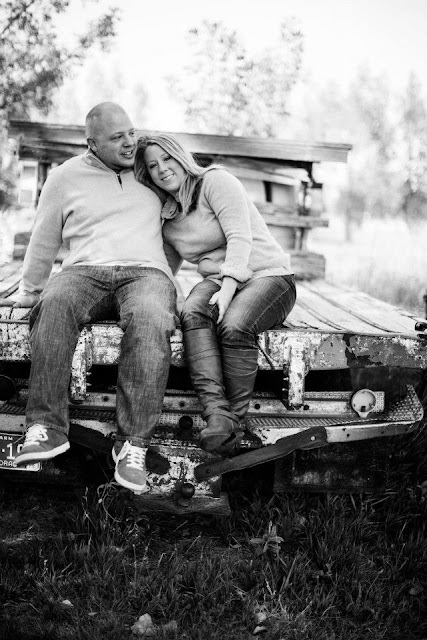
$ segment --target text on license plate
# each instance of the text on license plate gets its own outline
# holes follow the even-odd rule
[[[4,433],[0,435],[0,468],[17,470],[32,471],[39,471],[41,467],[40,461],[20,467],[13,466],[13,463],[21,448],[23,443],[23,434],[4,434]]]

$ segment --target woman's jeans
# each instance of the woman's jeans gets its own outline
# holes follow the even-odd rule
[[[30,321],[31,366],[29,396],[26,413],[28,427],[39,423],[67,434],[69,429],[68,406],[68,392],[72,360],[81,329],[85,324],[101,320],[118,318],[118,324],[123,330],[118,368],[116,414],[119,440],[127,439],[137,444],[148,445],[161,412],[170,364],[170,337],[176,326],[175,308],[177,291],[168,276],[158,269],[135,266],[83,266],[69,267],[51,277],[38,303],[31,312]]]
[[[296,292],[293,275],[286,276],[267,276],[249,281],[242,289],[237,290],[221,322],[217,325],[218,310],[217,306],[207,304],[212,295],[220,289],[219,285],[207,278],[193,288],[184,304],[181,320],[184,331],[203,328],[209,328],[221,346],[240,349],[257,348],[257,335],[262,332],[282,323],[286,318],[294,306],[296,298]]]
[[[194,287],[184,304],[182,319],[186,352],[192,381],[203,409],[203,417],[230,412],[240,423],[244,420],[253,391],[257,372],[258,349],[257,342],[258,334],[282,323],[290,312],[295,302],[296,294],[293,276],[266,276],[249,282],[235,294],[221,322],[217,324],[218,306],[209,304],[210,297],[220,288],[218,284],[206,279]]]

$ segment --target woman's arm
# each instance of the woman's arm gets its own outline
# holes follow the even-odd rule
[[[222,320],[240,282],[244,282],[250,278],[252,273],[248,266],[250,254],[252,249],[252,236],[250,220],[250,215],[246,193],[242,185],[234,176],[223,170],[212,170],[204,176],[206,200],[217,218],[227,242],[225,259],[220,268],[222,279],[221,289],[211,297],[209,304],[218,304],[218,323]]]
[[[250,256],[252,248],[252,237],[249,206],[246,192],[239,180],[225,170],[213,170],[206,173],[203,180],[204,193],[207,203],[218,220],[227,242],[225,259],[220,268],[220,273],[222,277],[228,276],[240,282],[245,282],[251,277],[252,273],[248,266]]]

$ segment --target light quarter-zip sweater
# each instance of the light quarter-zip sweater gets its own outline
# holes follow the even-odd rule
[[[250,199],[240,181],[226,170],[219,168],[213,168],[204,174],[196,209],[185,215],[177,210],[172,198],[167,199],[163,209],[165,248],[172,270],[175,274],[183,259],[197,265],[199,274],[203,277],[219,281],[225,276],[230,276],[239,282],[241,286],[249,280],[272,275],[285,275],[293,273],[290,266],[290,257],[280,246],[270,233],[262,216]]]
[[[132,169],[124,170],[117,174],[101,162],[92,152],[88,151],[82,155],[71,158],[50,172],[42,191],[31,238],[24,261],[20,293],[40,293],[44,288],[61,245],[68,251],[61,266],[68,267],[75,265],[129,265],[155,268],[164,272],[173,280],[163,249],[160,200],[151,190],[137,182]]]

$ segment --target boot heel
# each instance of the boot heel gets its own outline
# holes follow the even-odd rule
[[[219,434],[206,433],[204,436],[202,432],[207,430],[202,430],[200,434],[200,447],[205,451],[213,453],[222,454],[228,453],[239,448],[242,439],[244,434],[244,431],[238,429],[228,434]]]

